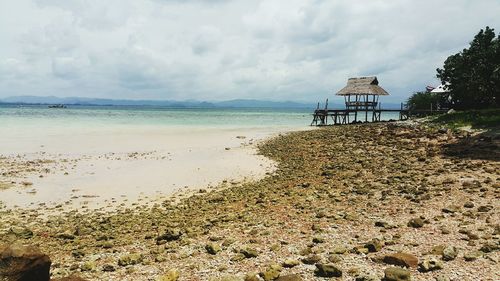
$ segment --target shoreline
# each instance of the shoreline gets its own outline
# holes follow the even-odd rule
[[[332,265],[339,269],[347,280],[365,276],[379,281],[391,265],[382,261],[385,255],[401,252],[411,255],[420,262],[434,260],[441,267],[425,273],[412,266],[405,270],[415,280],[484,280],[498,280],[497,266],[500,255],[498,249],[500,219],[498,197],[499,159],[487,159],[492,143],[480,140],[473,149],[479,149],[474,158],[461,157],[459,152],[470,147],[460,142],[476,136],[466,133],[455,133],[414,125],[387,123],[354,125],[290,133],[267,140],[258,146],[261,153],[277,162],[278,171],[260,180],[210,192],[199,192],[178,201],[166,200],[153,206],[138,205],[109,212],[92,212],[80,214],[71,211],[42,219],[44,211],[1,211],[0,242],[18,241],[37,245],[58,264],[51,269],[55,277],[78,274],[89,280],[138,280],[157,279],[171,270],[180,272],[180,280],[241,280],[260,272],[261,276],[298,274],[302,280],[324,280],[314,272],[317,265]],[[450,260],[442,260],[443,250],[451,247],[458,253]],[[27,228],[33,233],[26,239],[15,235]],[[133,263],[125,265],[119,260],[134,259]]]
[[[3,186],[11,185],[11,188],[0,189],[0,196],[7,208],[34,208],[41,206],[94,209],[105,208],[113,208],[145,202],[161,201],[171,196],[188,190],[211,189],[223,183],[237,184],[251,180],[258,180],[275,170],[275,163],[257,153],[256,144],[278,134],[304,128],[240,128],[155,128],[133,127],[131,128],[119,128],[110,132],[103,129],[65,132],[59,128],[53,129],[35,141],[29,139],[29,146],[15,135],[3,139],[3,146],[0,152],[0,167],[4,166]]]

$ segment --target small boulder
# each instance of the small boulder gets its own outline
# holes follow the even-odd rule
[[[176,269],[170,269],[167,273],[161,276],[156,280],[159,281],[176,281],[179,279],[180,275],[179,271]]]
[[[474,261],[481,257],[482,256],[482,252],[478,251],[472,251],[464,254],[464,260],[467,261]]]
[[[128,254],[123,256],[119,258],[118,263],[119,266],[124,266],[133,265],[137,264],[141,262],[143,258],[141,254],[136,253],[134,254]]]
[[[442,256],[443,260],[448,261],[454,260],[457,256],[458,255],[458,251],[456,247],[448,246],[449,247],[445,247],[443,250]]]
[[[86,261],[88,262],[84,262],[80,267],[80,269],[82,272],[89,271],[95,271],[96,269],[96,263],[93,261]]]
[[[451,205],[451,206],[446,207],[442,209],[442,212],[447,213],[455,213],[460,211],[460,207],[455,205]]]
[[[271,264],[266,271],[260,273],[259,275],[266,281],[271,281],[276,279],[279,277],[282,270],[282,268],[280,265],[276,264]]]
[[[403,267],[407,267],[416,268],[418,265],[418,258],[415,256],[411,254],[405,253],[395,253],[393,254],[389,254],[384,256],[383,258],[383,262],[389,264],[395,265]]]
[[[410,227],[416,228],[420,228],[424,226],[424,220],[420,218],[414,218],[410,219],[410,220],[407,225]]]
[[[316,264],[316,266],[315,275],[319,277],[340,277],[342,276],[342,272],[336,265],[332,264],[324,264],[318,263],[320,264]]]
[[[488,212],[493,209],[493,206],[489,205],[485,205],[478,207],[477,211],[480,212]]]
[[[164,234],[161,235],[156,238],[157,243],[161,243],[163,241],[168,241],[166,242],[178,240],[181,238],[182,234],[182,232],[178,229],[167,229]]]
[[[205,247],[206,251],[210,254],[212,255],[216,255],[218,252],[222,251],[222,250],[221,246],[215,243],[208,243]]]
[[[365,275],[364,274],[357,276],[355,279],[355,281],[380,281],[380,278],[374,275]]]
[[[317,255],[310,255],[302,259],[302,262],[305,264],[312,264],[310,265],[318,263],[321,259],[321,257]]]
[[[0,280],[36,280],[45,281],[50,279],[50,269],[51,261],[49,257],[41,252],[38,248],[31,246],[24,246],[20,244],[14,244],[9,246],[7,245],[0,246]]]
[[[66,232],[60,233],[56,235],[56,239],[57,238],[65,240],[74,240],[76,236],[71,233],[67,231]]]
[[[34,234],[33,235],[33,231],[25,227],[22,227],[12,226],[7,233],[8,236],[14,236],[15,238],[28,239],[32,238]]]
[[[365,244],[365,248],[367,248],[369,252],[376,252],[380,251],[383,247],[384,245],[383,241],[382,241],[378,239],[373,239],[373,240]]]
[[[240,250],[240,253],[244,255],[245,258],[254,258],[258,256],[258,252],[255,249],[248,247],[247,248]]]
[[[292,268],[299,265],[300,263],[300,261],[295,259],[288,259],[283,262],[283,267],[288,268]]]
[[[105,264],[104,266],[103,264],[102,271],[105,272],[112,272],[116,271],[115,267],[114,266],[109,264]]]
[[[260,277],[259,279],[259,274],[254,272],[250,273],[249,273],[245,275],[244,280],[245,281],[261,281]]]
[[[411,280],[411,276],[410,271],[397,267],[389,267],[384,270],[384,281],[409,281]]]
[[[499,250],[499,246],[498,243],[491,241],[492,242],[488,242],[484,243],[480,249],[481,252],[488,253],[493,252]]]
[[[443,263],[440,261],[434,258],[425,258],[419,265],[419,271],[423,272],[427,272],[432,271],[443,269]]]

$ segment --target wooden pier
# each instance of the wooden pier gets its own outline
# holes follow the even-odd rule
[[[378,81],[376,77],[361,77],[357,78],[349,78],[346,86],[335,95],[344,96],[345,102],[345,109],[328,109],[328,98],[326,101],[324,109],[320,109],[319,103],[313,115],[313,120],[310,125],[322,126],[329,125],[337,125],[366,122],[380,122],[382,113],[387,112],[397,112],[399,116],[399,120],[406,120],[412,116],[416,116],[420,117],[435,114],[445,113],[447,110],[411,110],[406,106],[402,104],[400,109],[381,109],[381,105],[378,100],[380,96],[389,95],[386,91],[378,85]]]
[[[433,109],[427,110],[409,110],[406,105],[402,104],[400,109],[373,109],[369,110],[365,109],[328,109],[328,99],[324,109],[319,109],[319,104],[313,115],[313,121],[311,122],[311,126],[342,125],[354,123],[369,122],[381,122],[381,114],[385,112],[387,113],[391,112],[398,113],[399,117],[398,120],[406,120],[412,117],[423,117],[433,115],[446,113],[448,110],[444,109],[434,110]],[[368,116],[372,116],[369,119]],[[363,121],[363,116],[365,117]]]

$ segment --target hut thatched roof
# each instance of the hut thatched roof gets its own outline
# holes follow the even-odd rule
[[[385,90],[378,85],[378,81],[376,77],[372,76],[373,77],[367,77],[349,78],[347,85],[336,94],[337,95],[345,96],[348,95],[389,95]]]

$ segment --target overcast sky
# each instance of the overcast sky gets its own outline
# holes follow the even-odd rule
[[[121,99],[206,100],[211,101],[241,98],[314,102],[330,97],[345,84],[348,77],[368,75],[377,75],[380,83],[392,95],[383,101],[397,102],[406,99],[411,92],[423,89],[427,84],[436,85],[435,68],[441,67],[446,57],[466,47],[476,33],[487,25],[500,31],[500,0],[494,0],[344,0],[264,0],[260,1],[204,0],[0,0],[0,98],[18,95],[44,95],[95,97]]]

